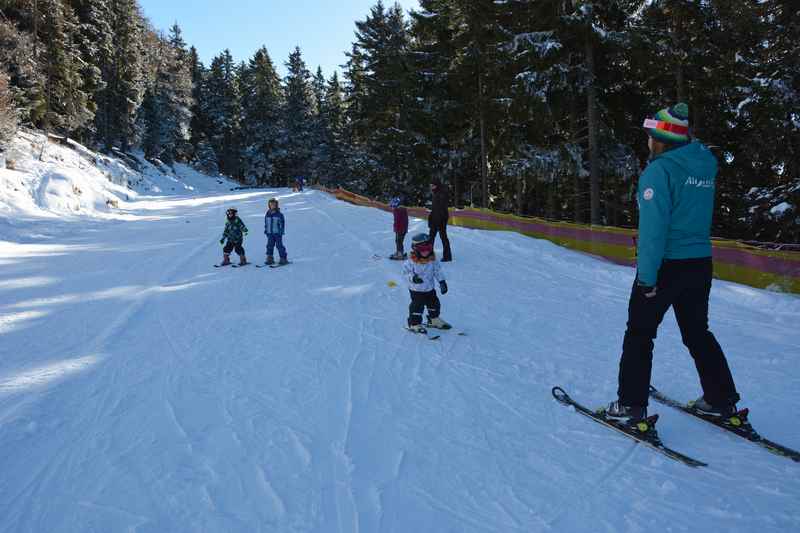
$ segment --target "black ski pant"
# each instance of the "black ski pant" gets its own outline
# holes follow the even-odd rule
[[[426,292],[410,291],[411,301],[409,308],[408,326],[412,326],[421,324],[424,310],[427,306],[428,314],[428,318],[431,319],[438,317],[440,313],[440,303],[435,290]]]
[[[235,250],[236,254],[240,256],[245,256],[245,251],[242,245],[243,241],[235,241],[228,240],[224,246],[223,251],[225,254],[229,254]]]
[[[452,261],[452,257],[450,243],[447,234],[447,222],[446,220],[442,222],[434,224],[429,224],[429,237],[432,244],[435,244],[436,235],[439,234],[443,245],[443,252],[442,261]]]
[[[407,233],[396,233],[396,250],[398,254],[402,256],[404,253],[404,241],[406,234]]]
[[[738,402],[740,398],[736,390],[732,376],[723,351],[708,326],[708,304],[712,280],[713,266],[711,257],[697,259],[665,260],[659,270],[656,295],[651,298],[645,297],[644,292],[634,283],[629,303],[627,329],[625,333],[619,371],[618,397],[621,404],[631,406],[647,406],[648,402],[654,343],[659,325],[668,309],[673,307],[684,345],[688,348],[697,369],[705,400],[712,405],[725,405]]]

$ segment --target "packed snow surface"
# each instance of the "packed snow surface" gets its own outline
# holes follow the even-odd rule
[[[397,263],[385,259],[393,250],[391,214],[337,201],[324,193],[265,190],[235,193],[186,191],[125,202],[116,218],[79,217],[31,218],[0,231],[0,532],[501,532],[800,531],[800,465],[656,403],[661,436],[670,446],[710,464],[708,468],[689,469],[582,417],[551,399],[550,387],[560,385],[579,401],[594,407],[615,398],[617,367],[633,271],[513,233],[450,229],[455,261],[444,266],[451,292],[442,296],[443,318],[455,325],[435,342],[403,330],[409,298]],[[711,296],[711,326],[726,351],[741,394],[758,431],[786,445],[800,448],[800,336],[800,298],[717,281]],[[235,205],[251,231],[245,243],[250,261],[264,260],[263,212],[270,196],[278,196],[287,222],[286,244],[292,264],[281,269],[217,268],[225,208]],[[694,367],[669,312],[657,338],[653,382],[669,395],[690,400],[700,394]],[[414,220],[409,234],[426,229],[422,220]]]

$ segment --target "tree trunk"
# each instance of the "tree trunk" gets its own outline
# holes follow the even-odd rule
[[[573,176],[573,198],[574,222],[579,223],[583,223],[583,207],[582,202],[583,186],[580,174],[580,169],[577,169]],[[577,103],[575,99],[571,97],[570,110],[570,126],[572,139],[577,139],[579,134],[579,127],[577,107]]]
[[[586,65],[588,77],[587,94],[588,128],[591,195],[591,224],[596,225],[601,224],[600,203],[600,180],[598,164],[598,116],[597,112],[594,47],[591,39],[591,29],[586,36]]]
[[[485,209],[489,207],[488,192],[488,168],[486,144],[485,121],[484,115],[483,92],[483,85],[481,68],[479,66],[478,81],[478,101],[479,111],[480,133],[480,148],[481,152],[480,156],[482,197],[482,205]]]

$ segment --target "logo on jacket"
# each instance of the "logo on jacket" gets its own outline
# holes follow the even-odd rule
[[[654,196],[654,191],[652,188],[648,188],[644,190],[643,195],[644,200],[648,200],[647,201],[651,200]]]

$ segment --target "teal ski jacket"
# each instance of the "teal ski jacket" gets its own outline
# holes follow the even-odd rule
[[[662,153],[652,159],[639,179],[637,198],[639,209],[639,226],[637,260],[637,280],[640,285],[656,286],[659,269],[664,259],[681,259],[711,257],[710,233],[714,203],[715,183],[718,167],[717,160],[707,147],[696,141]]]

